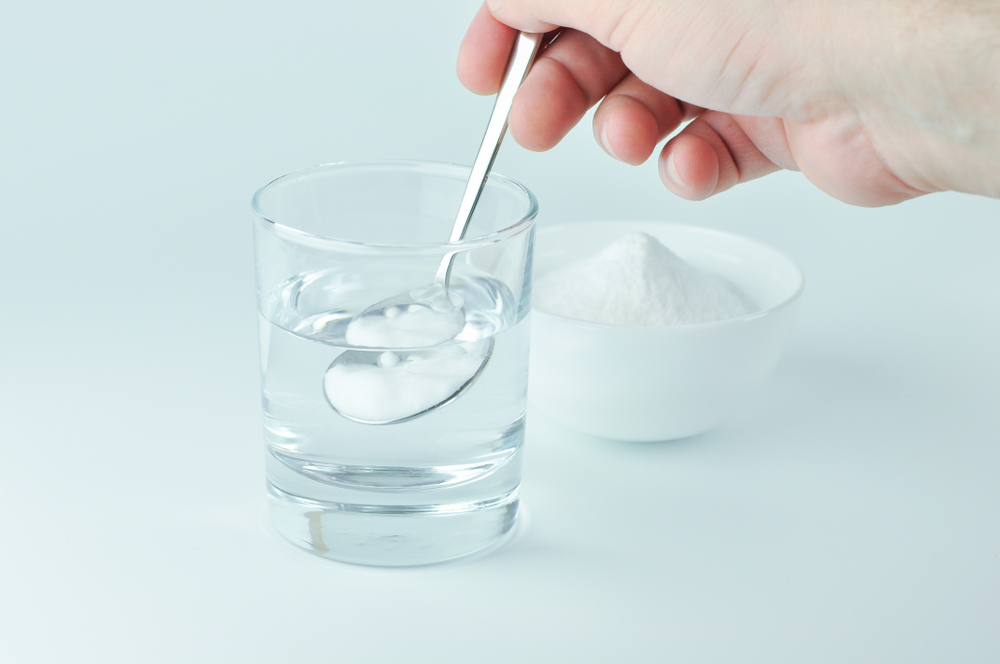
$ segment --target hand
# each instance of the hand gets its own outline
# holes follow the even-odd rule
[[[1000,3],[983,0],[857,0],[851,3],[798,0],[490,0],[473,19],[459,52],[458,74],[465,87],[480,94],[496,93],[516,31],[561,32],[541,54],[515,98],[509,121],[510,132],[520,145],[536,151],[551,148],[599,101],[594,117],[594,137],[611,156],[630,164],[643,164],[660,142],[687,120],[693,120],[661,148],[658,164],[662,181],[675,194],[696,201],[779,169],[797,169],[822,190],[851,204],[874,206],[896,203],[931,191],[954,190],[1000,197]]]

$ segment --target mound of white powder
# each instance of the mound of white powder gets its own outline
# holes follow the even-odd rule
[[[587,322],[624,325],[680,325],[712,322],[734,318],[753,312],[758,309],[747,296],[725,279],[698,269],[683,261],[655,238],[645,233],[635,232],[626,235],[594,256],[548,272],[536,280],[533,295],[533,307],[542,312]]]

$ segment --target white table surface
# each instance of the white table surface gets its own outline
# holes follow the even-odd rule
[[[798,174],[778,174],[697,205],[678,200],[660,187],[653,162],[634,169],[606,158],[592,140],[588,118],[555,151],[534,155],[508,141],[496,168],[533,188],[541,204],[540,226],[582,219],[664,219],[726,229],[770,243],[797,259],[808,276],[801,317],[782,363],[760,394],[725,426],[699,437],[660,444],[624,444],[578,435],[529,410],[521,521],[508,544],[486,556],[420,569],[373,569],[324,561],[285,545],[266,525],[249,198],[257,187],[283,173],[321,162],[413,158],[469,163],[492,104],[463,90],[453,74],[456,49],[476,2],[425,3],[317,1],[12,3],[0,21],[0,293],[3,308],[0,353],[0,662],[26,662],[1000,662],[1000,201],[944,193],[883,210],[854,209],[821,195]]]

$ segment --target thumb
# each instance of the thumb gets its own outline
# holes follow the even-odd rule
[[[486,0],[486,4],[491,14],[499,21],[518,30],[526,32],[549,32],[559,27],[573,28],[590,35],[606,46],[612,47],[609,42],[627,15],[637,13],[633,11],[639,3],[620,0]]]

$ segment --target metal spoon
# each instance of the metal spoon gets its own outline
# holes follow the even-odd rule
[[[434,345],[452,340],[464,326],[465,312],[461,300],[448,292],[452,270],[458,250],[444,256],[436,272],[433,283],[387,299],[367,308],[353,319],[346,330],[347,342],[357,346],[392,348],[387,339],[372,335],[373,328],[380,326],[380,319],[392,319],[401,315],[420,314],[421,309],[434,311],[442,325],[439,339],[422,334],[420,345]],[[541,44],[542,33],[521,33],[517,36],[489,122],[469,177],[448,243],[457,243],[464,238],[507,129],[507,123],[514,95],[526,76]],[[361,420],[334,408],[342,417],[366,424],[391,424],[406,421],[427,413],[452,401],[471,385],[482,372],[492,355],[494,347],[492,339],[478,369],[451,395],[418,413],[386,421]],[[328,372],[340,364],[375,364],[379,351],[352,350],[343,352],[331,365]],[[354,330],[365,329],[365,333],[352,335],[352,325]],[[372,358],[361,357],[369,352]]]
[[[449,241],[453,244],[463,239],[498,152],[507,128],[507,123],[514,96],[524,79],[541,45],[542,33],[522,33],[518,33],[489,122],[470,175]],[[451,253],[444,258],[435,276],[435,283],[447,289],[455,253]]]

